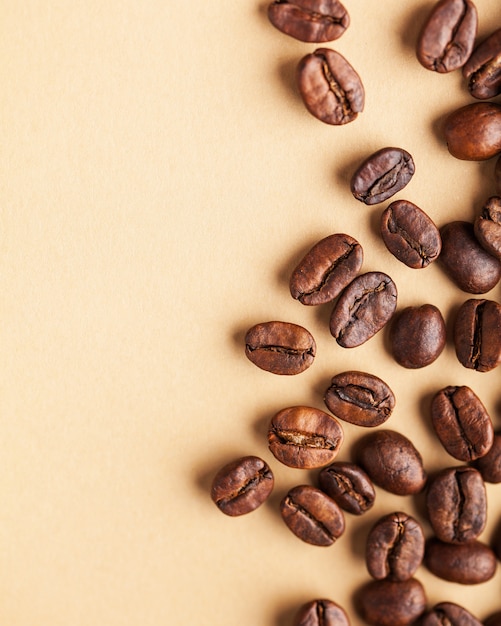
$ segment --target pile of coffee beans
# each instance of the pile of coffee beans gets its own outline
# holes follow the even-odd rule
[[[473,585],[493,578],[501,552],[501,544],[489,546],[479,539],[487,520],[486,482],[501,483],[501,434],[495,433],[489,412],[470,387],[451,385],[436,391],[431,403],[431,422],[439,443],[450,456],[462,463],[429,476],[414,443],[401,433],[383,427],[364,435],[353,448],[354,463],[335,461],[345,439],[342,422],[365,428],[379,427],[392,415],[396,397],[388,384],[372,372],[348,370],[334,376],[324,394],[325,411],[309,406],[284,407],[269,420],[268,447],[275,458],[287,467],[319,470],[317,485],[300,484],[289,490],[279,505],[284,524],[302,541],[317,546],[329,546],[341,538],[347,525],[345,513],[361,516],[373,506],[377,487],[399,496],[425,494],[426,513],[434,535],[427,539],[419,521],[400,509],[382,516],[367,535],[365,558],[370,580],[361,593],[357,608],[362,618],[374,626],[404,626],[420,620],[421,626],[479,626],[479,620],[458,604],[444,601],[429,608],[423,585],[414,576],[420,564],[445,581]],[[290,275],[290,295],[305,306],[332,304],[329,331],[342,348],[360,347],[389,323],[389,346],[396,363],[408,369],[424,368],[440,357],[446,343],[447,326],[438,308],[431,304],[406,308],[396,314],[398,289],[391,277],[381,271],[362,272],[363,246],[350,234],[333,233],[318,241],[299,262]],[[501,197],[490,197],[474,223],[454,220],[438,228],[423,210],[408,200],[393,201],[382,213],[380,227],[382,241],[393,256],[411,269],[421,269],[436,261],[458,289],[469,294],[485,294],[501,280]],[[417,40],[416,57],[426,69],[444,74],[461,68],[471,96],[484,101],[501,93],[501,28],[476,47],[477,9],[471,0],[441,0],[433,6]],[[308,112],[331,126],[351,123],[364,109],[365,92],[360,76],[343,56],[331,49],[320,48],[298,61],[297,88]],[[256,323],[245,335],[245,354],[255,366],[277,375],[296,376],[314,364],[317,342],[307,328],[288,322],[273,320]],[[458,361],[466,368],[486,373],[501,364],[501,305],[493,300],[471,298],[460,306],[454,321],[453,336]],[[274,0],[269,7],[269,20],[278,30],[303,42],[324,43],[338,39],[351,24],[347,9],[337,0]],[[271,494],[275,480],[270,466],[258,456],[246,456],[229,463],[214,476],[210,497],[221,511],[230,516],[246,514],[260,506]],[[445,124],[444,136],[451,154],[459,159],[484,160],[501,154],[501,105],[479,101],[451,113]],[[368,205],[379,204],[406,187],[415,172],[414,158],[403,148],[388,146],[367,157],[354,171],[349,185],[354,198]],[[294,626],[349,626],[349,615],[335,602],[326,598],[313,600],[299,609]],[[495,167],[496,188],[501,195],[501,155]],[[501,625],[501,610],[484,622],[490,626]]]

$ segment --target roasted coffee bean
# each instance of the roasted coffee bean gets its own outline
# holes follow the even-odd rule
[[[361,267],[363,260],[363,251],[361,245],[351,236],[344,234],[335,234],[322,239],[307,253],[294,270],[290,279],[290,291],[293,298],[298,300],[305,305],[318,305],[333,301],[345,287],[354,279]]]
[[[321,410],[304,406],[296,406],[281,410],[272,418],[268,433],[269,448],[275,457],[287,466],[305,469],[322,467],[332,462],[337,455],[343,441],[343,429],[337,420]]]
[[[310,485],[302,485],[292,488],[282,501],[280,507],[282,516],[286,524],[295,535],[307,543],[319,546],[330,546],[342,535],[345,529],[345,524],[343,512],[333,500],[322,491]]]
[[[463,466],[444,469],[429,481],[426,497],[426,504],[429,520],[436,536],[442,541],[452,543],[464,543],[477,538],[485,528],[487,516],[487,506],[486,491],[483,479],[479,471],[472,467]]]
[[[437,392],[432,401],[431,408],[431,416],[433,428],[446,451],[455,458],[464,462],[472,461],[485,455],[492,446],[494,433],[491,419],[486,409],[476,394],[467,386],[449,386]]]
[[[364,470],[356,464],[347,462],[335,462],[327,467],[323,468],[319,475],[319,487],[323,491],[330,497],[344,510],[355,515],[360,515],[364,513],[372,507],[374,503],[376,494],[372,482]]]
[[[481,474],[484,481],[495,484],[501,483],[501,432],[494,433],[494,441],[488,453],[474,462],[474,466]]]
[[[346,371],[334,376],[324,396],[324,401],[328,409],[337,417],[345,421],[359,426],[372,427],[382,424],[389,418],[395,405],[395,396],[389,386],[382,380],[373,374],[356,371]]]
[[[501,196],[501,156],[499,156],[496,161],[494,169],[494,178],[497,194]]]
[[[353,121],[364,108],[365,92],[361,79],[355,70],[341,54],[333,50],[321,48],[303,57],[297,68],[297,80],[299,92],[308,111],[317,118],[326,123],[333,125],[342,125]]]
[[[406,581],[401,582],[386,580],[380,580],[372,581],[364,586],[359,597],[359,607],[362,618],[369,624],[376,626],[406,626],[415,622],[426,610],[426,597],[423,585],[416,579],[412,578]]]
[[[442,602],[435,605],[430,611],[425,614],[420,622],[420,626],[483,626],[480,621],[464,608],[454,603],[448,602]]]
[[[417,57],[420,63],[427,69],[443,73],[447,73],[459,68],[465,64],[473,49],[477,32],[478,20],[476,7],[471,0],[442,0],[435,4],[424,25],[418,39],[417,46]]]
[[[395,311],[397,302],[397,290],[394,282],[389,276],[381,272],[369,272],[358,276],[345,288],[333,309],[330,320],[330,332],[341,347],[350,348],[359,346],[376,334],[388,321]]]
[[[274,479],[272,472],[264,460],[254,456],[246,456],[229,463],[220,469],[213,479],[211,491],[211,498],[222,512],[230,516],[238,516],[251,512],[262,504],[268,497],[273,489]]]
[[[483,294],[495,287],[501,278],[501,262],[483,249],[475,237],[473,224],[465,221],[455,221],[446,224],[440,230],[442,241],[442,249],[439,259],[442,267],[451,280],[463,291],[474,294]]]
[[[357,169],[352,176],[350,185],[353,196],[358,200],[368,205],[377,204],[389,198],[405,187],[411,179],[416,169],[411,155],[403,149],[395,147],[387,147],[377,151],[368,157]]]
[[[485,618],[483,622],[483,626],[501,626],[501,610],[491,614],[486,618]]]
[[[457,358],[464,367],[481,372],[487,372],[498,366],[501,361],[501,305],[494,301],[483,299],[469,299],[461,305],[457,313],[454,324],[454,342]]]
[[[425,541],[424,534],[421,526],[415,519],[403,512],[396,512],[380,518],[371,529],[367,538],[366,549],[366,563],[369,574],[377,580],[387,579],[395,581],[406,581],[412,577],[420,565],[424,557]]]
[[[463,75],[468,81],[468,89],[472,96],[478,99],[487,99],[492,98],[501,93],[501,28],[492,33],[476,47],[467,62],[463,68]]]
[[[248,330],[245,337],[245,352],[250,361],[262,369],[280,375],[294,375],[302,372],[312,365],[316,352],[316,343],[309,331],[298,325],[286,322],[275,321],[257,324]]]
[[[501,105],[490,102],[479,102],[466,105],[451,113],[444,122],[444,134],[449,152],[458,159],[476,161],[486,160],[495,156],[501,151]]]
[[[339,38],[349,26],[350,21],[348,12],[339,0],[275,0],[268,6],[268,16],[270,21],[276,28],[284,33],[304,42],[317,43],[325,43]]]
[[[414,269],[425,268],[439,256],[441,249],[441,239],[439,230],[427,214],[414,204],[405,200],[398,200],[391,203],[382,214],[380,226],[382,238],[387,248],[395,257],[406,265]]]
[[[419,493],[424,487],[427,479],[423,464],[422,457],[410,440],[403,435],[393,430],[378,430],[367,435],[360,441],[357,455],[359,463],[375,484],[392,493],[399,495],[409,495]]]
[[[474,220],[474,232],[477,239],[480,244],[485,250],[498,259],[501,259],[501,197],[497,196],[493,196],[488,199],[483,208],[481,214]]]
[[[294,620],[294,626],[350,626],[349,618],[343,608],[331,600],[325,599],[319,599],[307,603],[301,607]]]
[[[466,585],[479,584],[490,580],[495,574],[497,565],[495,553],[485,544],[479,541],[475,540],[460,544],[454,544],[443,542],[436,538],[431,538],[426,545],[424,562],[429,571],[438,577],[448,581]]]

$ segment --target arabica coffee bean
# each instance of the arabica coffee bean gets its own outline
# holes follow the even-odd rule
[[[369,477],[361,467],[356,464],[347,462],[336,462],[320,470],[318,480],[320,489],[333,499],[343,510],[355,515],[360,515],[366,512],[373,506],[376,496],[374,487]]]
[[[424,612],[426,608],[426,595],[422,585],[415,577],[402,582],[386,580],[375,580],[365,585],[361,591],[359,598],[360,612],[363,619],[369,624],[376,626],[406,626],[415,622]]]
[[[491,419],[485,407],[475,393],[467,386],[449,386],[442,389],[435,394],[431,404],[431,416],[433,428],[446,451],[455,458],[464,462],[472,461],[485,455],[490,449],[493,443],[494,432]]]
[[[485,482],[496,484],[501,482],[501,432],[497,432],[494,436],[493,443],[488,453],[475,461],[474,466],[481,474]]]
[[[420,63],[427,69],[443,73],[450,72],[464,65],[468,59],[473,49],[477,32],[478,21],[477,10],[471,0],[442,0],[435,4],[424,25],[417,42],[417,57]]]
[[[389,276],[381,272],[369,272],[358,276],[347,286],[340,296],[332,312],[330,320],[330,332],[341,347],[349,348],[359,346],[376,334],[389,320],[395,311],[397,302],[397,290],[394,282]]]
[[[363,260],[363,251],[361,245],[351,236],[344,234],[333,234],[321,240],[307,253],[294,270],[290,279],[290,290],[292,297],[307,305],[318,305],[333,301],[345,287],[354,279],[361,267]]]
[[[296,615],[293,624],[295,626],[350,626],[349,618],[343,608],[333,601],[326,599],[320,599],[309,602],[302,606]]]
[[[436,576],[448,581],[466,585],[483,583],[491,579],[495,575],[497,564],[495,555],[492,549],[482,542],[475,540],[460,544],[454,544],[443,542],[436,538],[432,538],[426,543],[424,564]]]
[[[485,618],[483,622],[483,626],[501,626],[501,610],[499,611],[495,611],[497,612],[491,614],[486,618]]]
[[[463,68],[463,75],[468,81],[468,89],[472,96],[478,99],[488,99],[497,96],[501,91],[501,29],[497,29],[477,46],[466,63]]]
[[[401,148],[393,147],[387,147],[377,151],[364,160],[354,173],[351,179],[350,187],[353,195],[356,199],[368,205],[377,204],[389,198],[405,187],[411,179],[415,171],[415,166],[411,154]]]
[[[343,431],[341,426],[335,418],[318,409],[305,406],[296,406],[282,409],[272,418],[268,433],[269,448],[275,457],[287,466],[305,469],[322,467],[332,462],[337,455],[343,441]]]
[[[444,469],[429,480],[426,498],[426,504],[429,520],[435,534],[440,540],[451,543],[463,543],[477,538],[485,528],[487,516],[487,503],[485,486],[480,472],[472,467],[463,466]]]
[[[348,12],[339,0],[275,0],[268,6],[268,16],[270,21],[276,28],[284,33],[304,42],[317,43],[323,43],[337,39],[345,32],[349,25],[350,21]]]
[[[440,230],[442,241],[442,249],[439,259],[442,267],[451,280],[463,291],[474,294],[483,294],[495,287],[501,278],[501,262],[483,249],[475,237],[473,224],[465,221],[455,221],[445,224]]]
[[[482,209],[482,212],[477,217],[474,222],[474,232],[478,241],[483,248],[498,259],[501,259],[501,197],[494,196],[489,198]]]
[[[367,538],[366,549],[366,565],[371,576],[377,580],[386,579],[397,581],[405,581],[412,577],[420,565],[424,557],[425,541],[424,534],[421,526],[415,519],[403,512],[396,512],[380,518],[371,529]]]
[[[424,488],[427,476],[423,466],[422,457],[410,440],[403,435],[393,430],[380,430],[373,432],[361,439],[357,455],[359,463],[375,484],[392,493],[399,495],[409,495],[419,493]]]
[[[297,80],[299,92],[308,111],[321,121],[333,125],[342,125],[355,120],[359,113],[363,111],[365,99],[365,92],[361,79],[355,70],[341,54],[331,49],[321,48],[303,57],[299,64],[297,71]]]
[[[382,424],[389,418],[395,405],[395,396],[389,386],[381,379],[373,374],[357,371],[345,371],[334,376],[324,396],[324,401],[328,409],[337,417],[345,421],[359,426],[372,427]]]
[[[495,156],[501,151],[501,105],[490,102],[479,102],[466,105],[451,113],[444,122],[444,134],[449,152],[457,159],[477,161],[486,160]]]
[[[381,232],[382,238],[387,248],[395,257],[406,265],[414,269],[425,268],[439,256],[441,249],[441,237],[437,227],[427,214],[414,204],[406,200],[398,200],[391,203],[384,211],[381,218]]]
[[[469,299],[460,306],[455,319],[453,331],[454,342],[457,358],[464,367],[481,372],[487,372],[498,366],[501,361],[501,305],[494,301],[483,299]]]
[[[411,369],[422,368],[434,362],[443,351],[446,341],[446,327],[445,322],[438,308],[430,304],[407,307],[398,313],[392,321],[389,335],[392,354],[397,362],[404,367]]]
[[[333,500],[322,491],[310,485],[302,485],[292,488],[282,501],[280,506],[281,514],[286,524],[295,535],[307,543],[319,546],[330,546],[342,535],[345,529],[345,524],[343,512]]]
[[[230,516],[238,516],[251,512],[262,504],[269,496],[273,488],[274,478],[271,470],[265,461],[255,456],[246,456],[229,463],[220,469],[215,476],[212,483],[211,494],[212,500],[223,513]]]
[[[419,626],[482,626],[482,623],[468,611],[462,607],[454,603],[448,602],[442,602],[437,604],[423,616]]]
[[[262,369],[280,375],[294,375],[302,372],[312,365],[316,352],[316,343],[310,332],[301,326],[287,322],[277,321],[272,321],[258,324],[248,330],[245,337],[245,352],[250,361]]]

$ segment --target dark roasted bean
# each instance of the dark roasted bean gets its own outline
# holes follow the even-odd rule
[[[499,611],[495,611],[497,612],[491,614],[486,618],[485,618],[483,622],[483,626],[501,626],[501,610]],[[477,626],[476,624],[473,626]]]
[[[474,232],[478,241],[484,249],[498,259],[501,259],[501,197],[493,196],[488,199],[484,206],[480,215],[478,215],[474,222]]]
[[[430,611],[425,614],[420,622],[420,626],[482,626],[482,623],[468,611],[462,607],[454,603],[448,602],[442,602],[435,605]]]
[[[427,568],[436,576],[448,581],[466,585],[483,583],[491,579],[495,574],[497,566],[495,553],[485,544],[477,540],[470,541],[462,544],[454,544],[443,542],[433,537],[426,544],[424,561]]]
[[[369,624],[376,626],[406,626],[415,622],[424,612],[426,608],[426,598],[423,586],[417,579],[412,578],[406,581],[400,582],[386,580],[372,581],[364,586],[360,594],[360,610],[362,618]]]
[[[497,194],[501,196],[501,156],[499,156],[496,161],[494,169],[494,180],[497,193]]]
[[[498,366],[501,361],[501,305],[494,301],[483,299],[469,299],[460,306],[454,322],[454,342],[457,358],[464,367],[481,372],[487,372]]]
[[[492,33],[476,47],[463,68],[463,75],[468,81],[468,88],[472,96],[478,99],[487,99],[492,98],[501,93],[501,29],[498,29]]]
[[[488,453],[475,461],[474,466],[481,474],[485,482],[496,484],[501,482],[501,432],[497,432],[494,436],[493,443]]]
[[[304,42],[317,43],[323,43],[337,39],[343,34],[348,27],[350,22],[349,15],[346,9],[339,0],[275,0],[268,6],[268,16],[270,21],[276,28],[284,33]]]
[[[294,626],[350,626],[349,618],[343,608],[333,601],[325,599],[319,599],[307,603],[301,607],[294,620]]]
[[[444,134],[449,152],[458,159],[476,161],[486,160],[495,156],[501,151],[501,105],[491,102],[478,102],[463,106],[449,115],[445,121],[444,128]]]
[[[322,469],[319,475],[319,485],[320,489],[333,499],[341,508],[350,513],[356,515],[360,515],[364,513],[373,506],[375,499],[375,491],[372,482],[364,470],[354,463],[342,462],[336,462]]]

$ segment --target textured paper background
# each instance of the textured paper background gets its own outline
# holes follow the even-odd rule
[[[276,410],[296,403],[323,407],[322,395],[332,375],[347,369],[371,370],[389,383],[397,397],[397,406],[386,426],[412,437],[430,471],[459,464],[441,449],[430,427],[428,408],[431,395],[446,384],[469,384],[485,403],[497,428],[501,425],[500,371],[478,374],[458,364],[451,341],[436,363],[420,371],[403,370],[389,355],[384,331],[357,349],[339,348],[328,332],[329,307],[305,308],[289,296],[289,272],[314,242],[331,233],[345,231],[358,239],[366,251],[363,269],[389,272],[399,288],[399,307],[428,302],[437,305],[450,325],[458,306],[470,296],[456,289],[438,266],[412,271],[388,254],[377,233],[381,206],[369,208],[352,199],[348,180],[359,161],[381,146],[398,145],[413,153],[417,174],[399,196],[419,204],[439,226],[452,219],[472,219],[493,190],[493,161],[467,164],[449,156],[439,130],[444,114],[471,101],[459,72],[441,77],[423,69],[414,58],[415,39],[432,2],[345,0],[352,18],[348,32],[330,46],[342,53],[360,73],[366,89],[366,109],[354,123],[338,128],[324,125],[306,112],[294,86],[294,70],[299,59],[316,47],[287,38],[267,22],[265,2],[4,0],[0,5],[1,138],[0,281],[1,376],[0,381],[0,622],[8,626],[150,626],[184,624],[287,626],[303,601],[326,596],[346,607],[354,626],[362,624],[353,607],[353,594],[368,578],[363,557],[365,535],[379,516],[399,509],[421,516],[422,501],[378,492],[376,506],[362,518],[347,517],[347,534],[328,550],[303,544],[286,529],[276,509],[281,498],[295,484],[314,481],[317,474],[281,467],[266,449],[266,426]],[[278,318],[307,326],[318,340],[318,357],[308,372],[294,378],[278,377],[257,369],[243,356],[243,334],[253,323]],[[271,464],[277,484],[271,500],[252,514],[235,520],[222,515],[208,498],[212,476],[221,465],[243,454],[259,454]],[[481,618],[500,607],[499,574],[489,583],[467,588],[438,580],[422,567],[417,573],[432,603],[447,600],[461,603]],[[501,26],[499,4],[494,0],[477,0],[480,37]],[[481,539],[489,541],[499,521],[501,486],[488,485],[489,523]],[[349,460],[352,444],[366,432],[345,424],[346,441],[338,459]],[[500,300],[500,286],[486,296]]]

